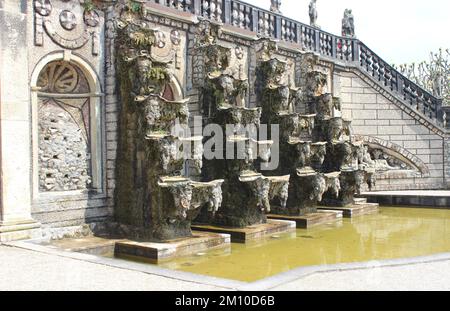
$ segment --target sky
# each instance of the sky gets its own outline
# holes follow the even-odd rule
[[[317,0],[318,23],[323,30],[339,35],[341,31],[341,22],[345,8],[352,9],[355,20],[355,26],[356,36],[389,64],[399,64],[417,62],[428,60],[430,51],[436,51],[440,48],[450,48],[450,0]],[[311,0],[281,0],[281,10],[284,15],[298,21],[309,24],[309,18],[308,7]],[[266,9],[270,9],[270,0],[243,0],[243,1]]]

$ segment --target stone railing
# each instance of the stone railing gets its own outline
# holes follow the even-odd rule
[[[430,119],[438,126],[450,128],[450,111],[445,114],[442,105],[443,100],[435,97],[427,91],[407,78],[377,55],[359,40],[337,36],[311,26],[293,20],[276,13],[271,12],[243,2],[234,0],[146,0],[150,3],[155,3],[181,11],[188,12],[210,20],[227,24],[271,38],[296,45],[305,50],[317,53],[324,57],[358,68],[370,76],[379,86],[388,91],[406,105],[414,109],[417,113]]]

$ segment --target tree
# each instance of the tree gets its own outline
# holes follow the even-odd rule
[[[404,75],[412,81],[427,90],[435,96],[439,98],[444,98],[444,105],[450,105],[450,49],[443,50],[442,48],[436,53],[430,52],[430,59],[417,64],[416,63],[408,64],[403,64],[398,67],[394,66]]]

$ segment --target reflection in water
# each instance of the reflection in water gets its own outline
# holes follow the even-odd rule
[[[401,258],[428,255],[450,251],[450,210],[411,209],[397,208],[382,208],[380,214],[364,216],[350,220],[345,218],[342,223],[328,225],[306,230],[298,230],[297,234],[280,236],[249,245],[233,244],[231,250],[218,250],[192,257],[184,258],[159,265],[166,268],[243,281],[254,281],[299,267],[306,266]]]

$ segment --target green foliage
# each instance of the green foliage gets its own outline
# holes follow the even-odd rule
[[[134,0],[129,0],[128,2],[128,6],[131,12],[136,13],[142,13],[143,10],[142,5],[141,3],[133,1]]]
[[[423,61],[419,63],[403,64],[399,66],[393,65],[393,67],[399,70],[404,75],[415,83],[424,88],[435,96],[438,97],[443,98],[446,105],[450,105],[450,49],[445,49],[440,48],[438,52],[430,53],[430,57],[428,61]]]
[[[151,47],[155,42],[155,37],[153,33],[145,30],[141,30],[141,31],[134,33],[132,37],[133,43],[133,44],[142,49],[150,49]]]
[[[96,4],[91,0],[85,0],[83,4],[82,5],[82,6],[86,12],[91,12],[97,9],[98,9]]]
[[[163,84],[167,81],[169,80],[169,75],[166,69],[161,67],[152,67],[148,73],[147,79],[158,82],[158,84]]]

